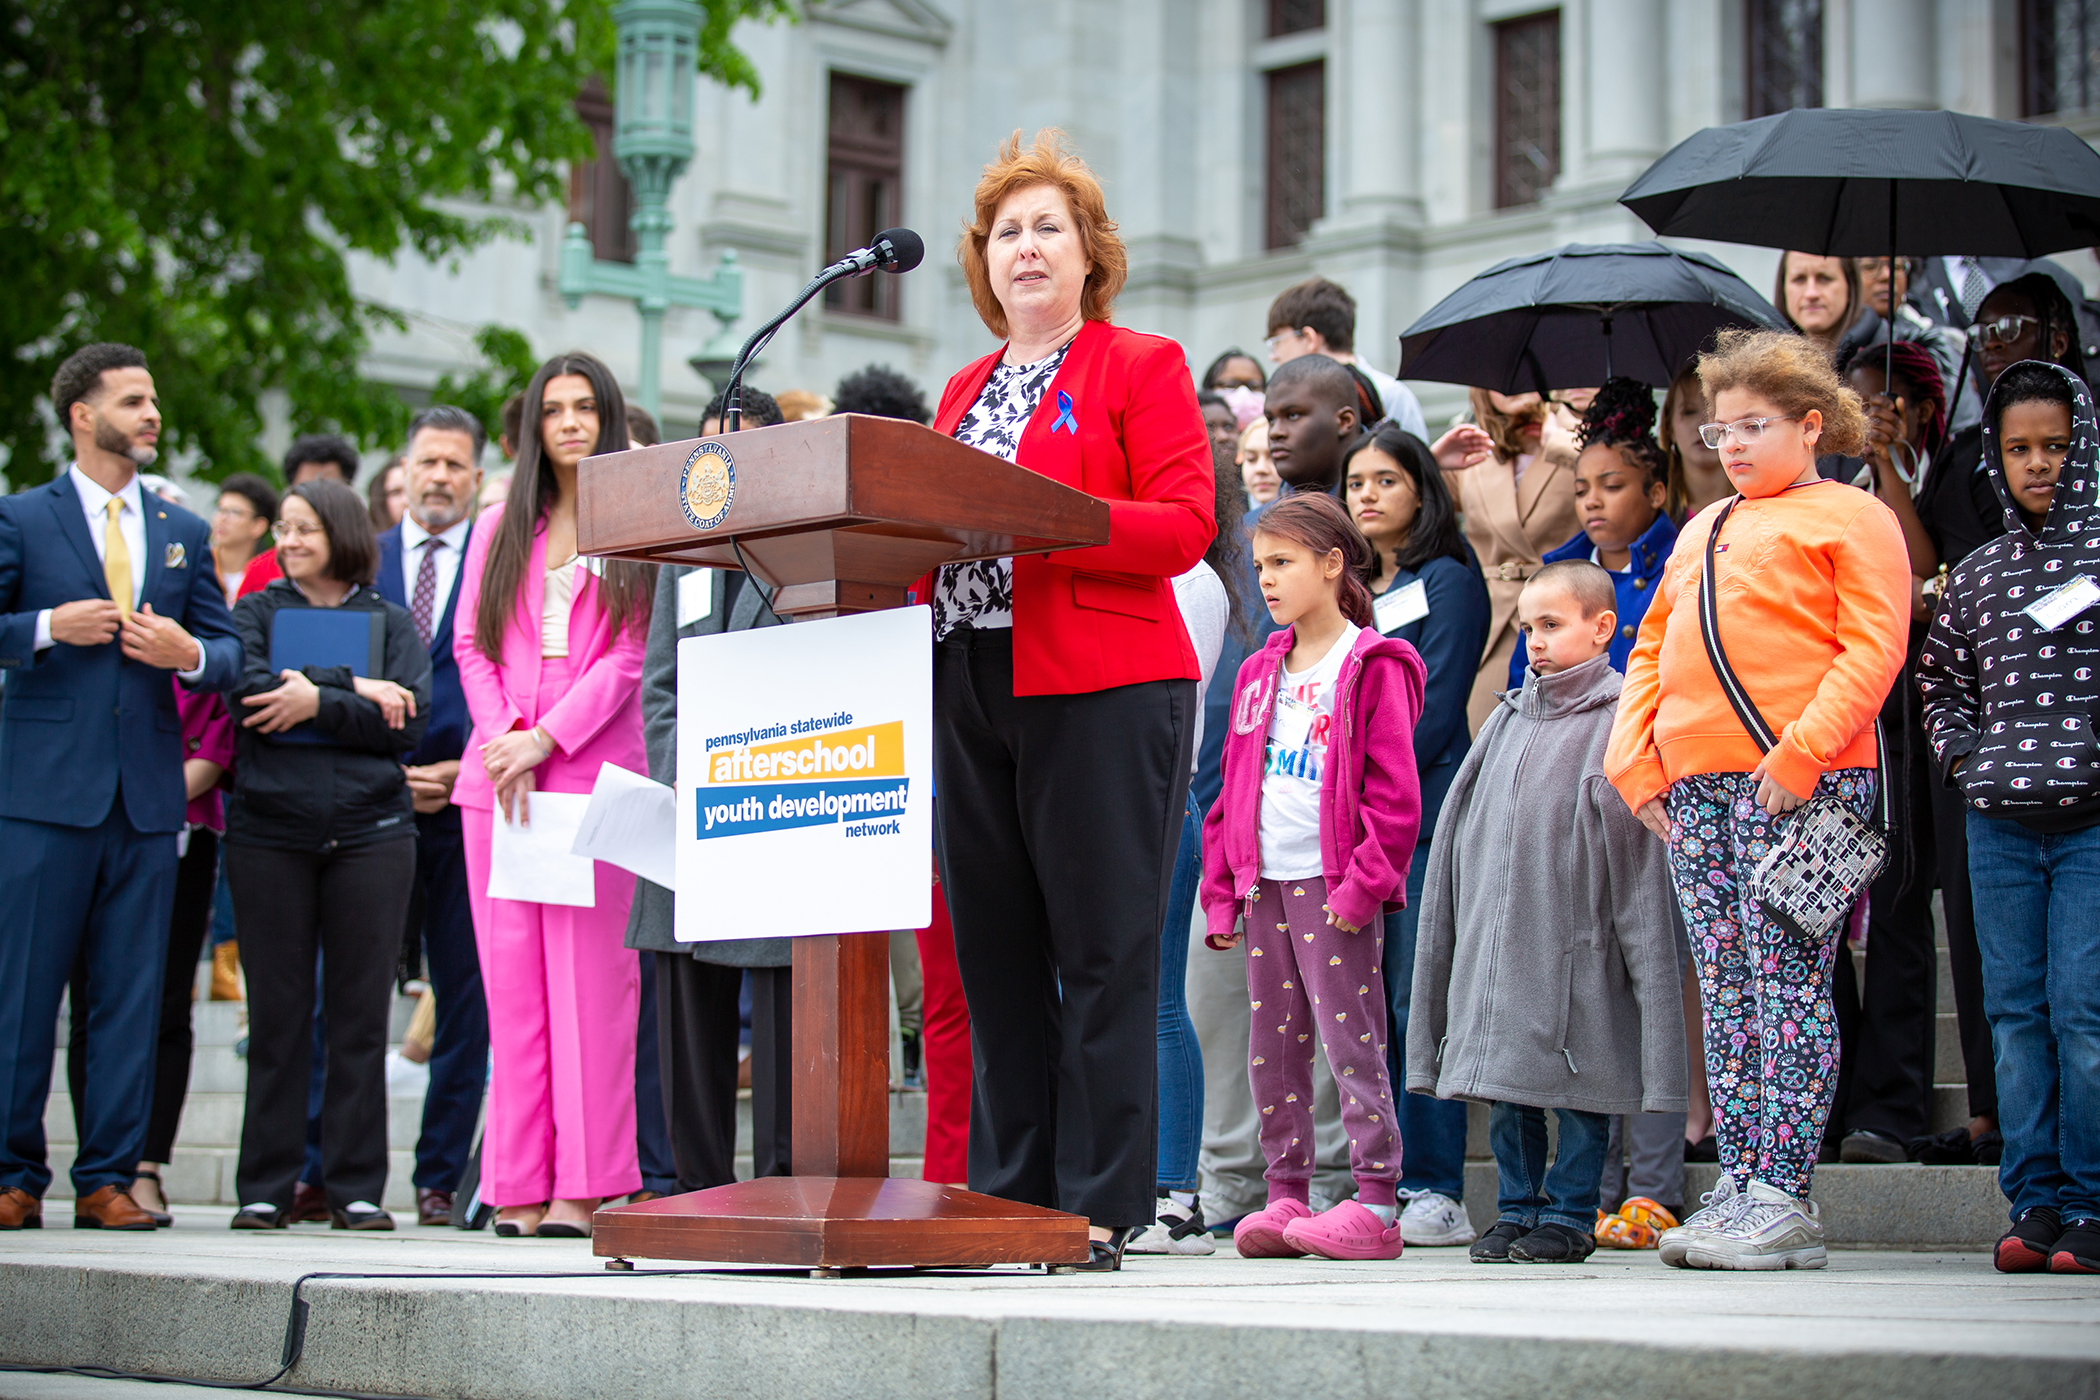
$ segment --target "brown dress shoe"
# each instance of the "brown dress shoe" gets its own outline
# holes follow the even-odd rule
[[[0,1188],[0,1230],[40,1229],[42,1225],[40,1200],[20,1188]]]
[[[330,1222],[331,1214],[325,1189],[300,1181],[295,1186],[293,1201],[287,1215],[288,1223]]]
[[[102,1229],[128,1231],[152,1231],[157,1228],[151,1215],[136,1205],[126,1190],[111,1184],[75,1201],[74,1229]]]
[[[453,1193],[429,1188],[418,1188],[416,1199],[418,1224],[422,1226],[442,1226],[450,1224],[453,1205]]]
[[[627,1204],[638,1204],[663,1198],[666,1193],[646,1189],[632,1193],[627,1199]]]

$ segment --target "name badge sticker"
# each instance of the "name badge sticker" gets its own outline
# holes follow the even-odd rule
[[[679,577],[677,588],[677,626],[683,628],[710,616],[713,602],[712,591],[713,569],[701,568]]]
[[[2026,608],[2024,612],[2044,631],[2053,631],[2100,600],[2100,586],[2091,575],[2081,575],[2047,593]]]
[[[1389,633],[1412,622],[1427,616],[1430,610],[1427,600],[1425,582],[1419,578],[1402,587],[1385,593],[1374,600],[1374,620],[1379,633]]]
[[[1309,742],[1315,714],[1314,709],[1283,693],[1279,693],[1274,728],[1272,732],[1272,743],[1281,750],[1293,751],[1305,748]]]

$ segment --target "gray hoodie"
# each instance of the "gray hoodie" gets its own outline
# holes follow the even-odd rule
[[[1433,840],[1419,927],[1407,1045],[1408,1089],[1438,1096],[1606,1113],[1677,1112],[1686,1108],[1687,1059],[1665,844],[1641,826],[1602,773],[1622,679],[1604,656],[1545,678],[1528,671],[1524,688],[1503,694],[1453,781]]]

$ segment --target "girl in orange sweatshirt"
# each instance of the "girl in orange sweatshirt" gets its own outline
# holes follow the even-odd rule
[[[1867,815],[1875,800],[1875,718],[1904,661],[1911,577],[1901,531],[1891,510],[1866,492],[1818,476],[1817,453],[1858,453],[1865,438],[1861,402],[1807,340],[1778,332],[1730,332],[1698,368],[1716,422],[1703,427],[1739,495],[1702,510],[1681,533],[1630,659],[1604,771],[1644,824],[1669,843],[1672,876],[1691,939],[1705,1012],[1705,1056],[1723,1173],[1705,1208],[1660,1239],[1664,1261],[1679,1266],[1748,1269],[1819,1267],[1826,1261],[1817,1209],[1806,1198],[1837,1082],[1838,1046],[1830,983],[1841,930],[1807,944],[1787,934],[1746,891],[1747,879],[1784,830],[1783,816],[1822,792]],[[1705,650],[1698,608],[1708,540],[1714,531],[1718,631],[1731,667],[1779,741],[1764,755],[1731,706]]]

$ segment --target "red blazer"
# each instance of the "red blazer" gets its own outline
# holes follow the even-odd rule
[[[1182,349],[1175,341],[1088,320],[1079,332],[1019,442],[1017,464],[1108,502],[1111,528],[1109,544],[1014,559],[1014,693],[1024,695],[1083,693],[1162,679],[1200,679],[1200,669],[1174,597],[1171,581],[1198,562],[1215,534],[1215,481],[1210,446]],[[945,387],[933,427],[951,436],[1005,352],[1004,347],[958,372]],[[1071,421],[1062,429],[1061,395],[1070,402]]]

